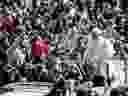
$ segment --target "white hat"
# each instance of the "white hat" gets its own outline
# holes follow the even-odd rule
[[[100,28],[96,27],[94,28],[93,28],[92,32],[96,32],[96,34],[101,34],[103,32]]]

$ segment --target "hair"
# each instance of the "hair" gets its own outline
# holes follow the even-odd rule
[[[119,0],[104,0],[105,2],[110,4],[112,8],[117,7],[119,7],[120,3]]]

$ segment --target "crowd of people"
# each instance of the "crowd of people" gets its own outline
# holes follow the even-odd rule
[[[63,83],[63,79],[64,80],[75,79],[80,80],[81,85],[85,85],[82,82],[92,81],[94,86],[92,87],[99,86],[105,86],[107,81],[108,85],[110,85],[110,83],[107,76],[102,76],[98,74],[97,70],[102,69],[100,73],[104,73],[103,66],[104,61],[106,58],[110,58],[115,55],[120,55],[124,60],[127,55],[127,22],[128,18],[125,14],[120,8],[119,1],[117,0],[48,0],[49,2],[45,1],[41,3],[39,8],[29,9],[26,8],[25,10],[28,10],[28,13],[24,11],[16,11],[19,9],[12,10],[12,8],[6,8],[0,10],[1,11],[8,11],[4,13],[10,14],[14,13],[14,16],[17,16],[16,21],[16,32],[0,32],[0,40],[1,44],[0,45],[0,69],[1,67],[0,74],[3,75],[0,79],[0,85],[7,84],[13,82],[24,81],[24,80],[28,81],[49,82],[58,82],[55,84],[55,88],[59,86],[60,88],[59,82]],[[48,48],[48,56],[44,58],[40,57],[34,57],[31,52],[33,40],[39,38],[43,40],[47,40]],[[79,94],[87,94],[80,90],[79,90]],[[52,92],[49,96],[53,95],[54,96],[56,91]],[[97,68],[97,64],[101,68],[99,69]],[[116,94],[111,96],[117,96]],[[96,44],[101,44],[99,46]],[[97,51],[102,51],[100,53]],[[61,85],[63,88],[63,84]]]

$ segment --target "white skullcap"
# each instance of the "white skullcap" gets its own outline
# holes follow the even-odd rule
[[[96,34],[101,34],[103,31],[97,27],[95,27],[95,29],[94,27],[92,31],[98,33]]]

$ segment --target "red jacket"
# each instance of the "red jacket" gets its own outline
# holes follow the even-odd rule
[[[43,40],[38,40],[38,39],[34,42],[32,42],[32,56],[40,56],[38,57],[43,56],[47,56],[48,54],[48,44]]]

